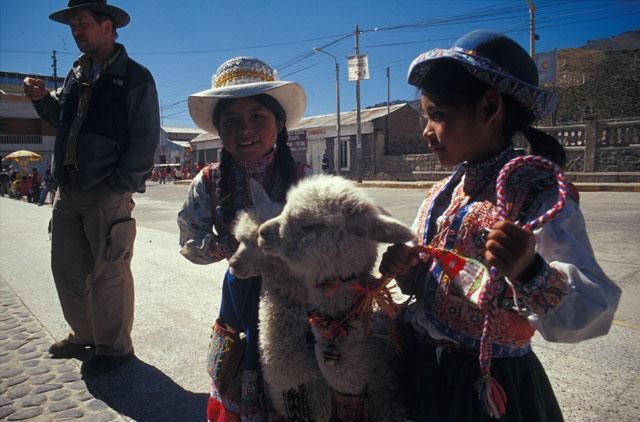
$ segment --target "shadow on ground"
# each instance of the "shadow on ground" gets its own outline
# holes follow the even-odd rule
[[[86,380],[87,388],[95,398],[101,400],[114,410],[136,421],[170,422],[177,421],[201,421],[206,420],[206,406],[208,395],[204,393],[196,393],[185,390],[157,368],[136,358],[113,371],[105,375]]]

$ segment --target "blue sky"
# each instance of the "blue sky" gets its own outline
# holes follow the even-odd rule
[[[308,95],[307,115],[335,113],[335,64],[329,56],[312,53],[313,47],[322,47],[339,58],[341,73],[341,111],[355,109],[355,84],[347,80],[346,55],[353,54],[355,25],[359,24],[361,53],[368,53],[371,79],[361,82],[362,107],[385,101],[387,96],[386,66],[391,68],[391,99],[415,99],[415,90],[406,84],[406,70],[411,60],[420,53],[435,47],[447,47],[459,36],[473,29],[483,28],[505,32],[529,49],[529,16],[526,0],[479,1],[375,0],[360,1],[344,0],[253,1],[199,0],[114,0],[108,2],[126,10],[131,16],[131,24],[119,30],[119,41],[126,45],[129,55],[150,69],[157,82],[164,125],[194,127],[187,110],[186,99],[190,94],[210,87],[212,74],[224,60],[239,55],[250,55],[263,59],[278,70],[281,79],[293,80],[302,84]],[[58,51],[58,74],[64,76],[79,53],[68,28],[47,19],[50,13],[66,6],[67,0],[0,0],[0,70],[25,73],[51,74],[51,50]],[[537,7],[537,52],[581,46],[588,40],[611,36],[640,27],[640,1],[533,0]]]

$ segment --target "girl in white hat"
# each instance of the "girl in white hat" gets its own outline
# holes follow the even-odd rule
[[[237,212],[251,205],[249,182],[251,178],[259,181],[273,200],[284,202],[287,189],[311,171],[305,164],[295,162],[287,145],[287,125],[295,125],[303,116],[306,105],[306,97],[303,89],[298,83],[277,80],[276,72],[263,61],[248,57],[235,57],[220,65],[213,78],[212,89],[192,94],[188,100],[190,115],[200,128],[220,136],[223,146],[220,163],[210,164],[195,176],[179,216],[181,254],[196,264],[207,264],[230,258],[238,245],[232,234],[232,225]],[[207,411],[209,421],[249,420],[254,421],[267,420],[267,411],[259,366],[257,325],[260,278],[239,280],[227,270],[223,284],[221,307],[213,330],[207,367],[213,380]]]

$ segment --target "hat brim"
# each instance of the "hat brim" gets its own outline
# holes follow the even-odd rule
[[[288,128],[294,127],[303,117],[306,107],[306,96],[303,88],[295,82],[282,81],[250,83],[211,89],[195,93],[188,97],[188,106],[191,117],[198,127],[210,133],[217,134],[217,130],[213,124],[213,113],[218,102],[222,99],[244,98],[262,94],[267,94],[279,102],[286,114],[286,123]]]
[[[453,61],[462,65],[471,75],[495,88],[499,92],[513,97],[519,102],[538,119],[543,117],[553,111],[557,107],[558,97],[554,92],[525,82],[493,66],[491,62],[480,57],[467,54],[455,49],[434,49],[420,55],[411,63],[408,73],[408,83],[418,88],[434,64],[443,61]]]
[[[114,6],[102,3],[87,3],[81,5],[65,8],[52,13],[48,16],[51,20],[68,25],[73,14],[80,10],[89,10],[108,15],[114,19],[116,28],[125,27],[130,21],[130,16],[123,10]]]

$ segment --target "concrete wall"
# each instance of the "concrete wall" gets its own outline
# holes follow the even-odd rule
[[[570,175],[571,180],[584,181],[640,181],[640,120],[635,120],[616,122],[592,119],[580,124],[539,127],[544,131],[559,139],[564,146],[567,158],[565,169]],[[378,157],[376,171],[371,178],[377,180],[438,180],[446,176],[452,169],[441,166],[432,154],[402,154]],[[516,148],[526,148],[527,144],[523,137],[517,137],[514,141]]]

